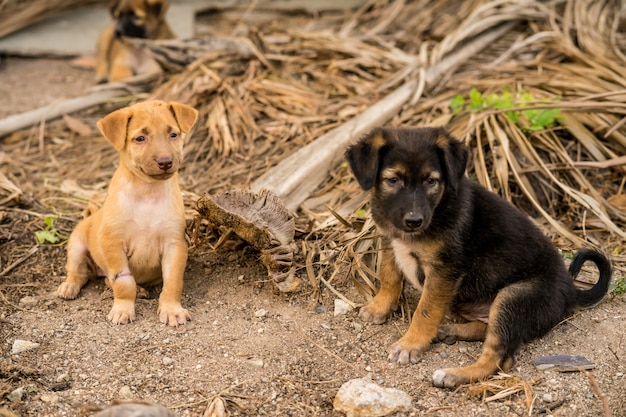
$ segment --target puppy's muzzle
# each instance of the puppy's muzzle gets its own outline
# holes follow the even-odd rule
[[[173,162],[172,158],[168,157],[161,157],[163,158],[158,158],[156,161],[159,168],[165,172],[172,168],[173,164]]]
[[[413,212],[409,212],[404,215],[403,220],[404,225],[407,231],[415,231],[419,229],[423,226],[424,222],[424,216],[420,213]]]

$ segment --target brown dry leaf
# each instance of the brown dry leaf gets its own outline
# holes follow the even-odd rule
[[[76,133],[81,136],[86,136],[91,135],[93,131],[91,127],[81,120],[74,117],[68,115],[64,115],[63,118],[68,128],[72,131]]]
[[[626,195],[624,194],[617,194],[619,195],[614,195],[608,198],[607,201],[614,206],[619,209],[625,212],[626,212]]]

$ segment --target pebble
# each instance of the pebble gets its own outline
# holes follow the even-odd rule
[[[58,403],[59,401],[59,396],[55,394],[42,394],[40,397],[41,401],[45,403],[48,403],[54,405]]]
[[[129,386],[125,385],[126,386],[122,386],[119,391],[119,396],[123,399],[131,399],[133,396],[131,389]]]
[[[368,379],[353,379],[343,384],[338,391],[333,404],[334,410],[345,413],[348,416],[354,417],[377,416],[384,416],[400,412],[409,411],[411,407],[411,397],[406,393],[397,389],[381,387]]]
[[[315,307],[315,312],[319,314],[325,313],[329,310],[323,305],[319,305]]]
[[[553,402],[553,395],[549,393],[545,393],[547,394],[543,394],[542,398],[544,402],[549,403]]]
[[[443,359],[447,359],[449,356],[449,354],[445,352],[443,352],[443,351],[439,353],[439,356]]]
[[[353,310],[352,306],[351,306],[344,301],[340,299],[335,299],[334,302],[334,316],[344,315],[348,313]]]
[[[69,381],[70,378],[68,373],[62,373],[64,374],[60,374],[56,379],[56,382],[65,382]]]
[[[22,340],[16,339],[18,340],[15,340],[12,346],[11,354],[17,354],[38,348],[41,344],[33,342]]]
[[[264,367],[264,363],[263,360],[259,359],[251,359],[247,362],[256,367],[262,368]]]
[[[267,317],[268,313],[268,311],[264,309],[260,309],[256,311],[255,310],[254,316],[258,318],[260,318]]]
[[[36,297],[32,296],[25,296],[19,300],[19,303],[25,305],[32,305],[37,304],[38,300]]]
[[[162,362],[163,365],[168,366],[172,365],[174,362],[175,361],[171,358],[166,356],[167,357],[163,357]]]
[[[19,387],[8,394],[6,397],[9,401],[13,402],[17,402],[22,400],[24,391],[22,387]]]

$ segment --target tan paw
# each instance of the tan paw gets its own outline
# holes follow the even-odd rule
[[[182,325],[186,323],[186,321],[191,320],[191,316],[188,310],[183,308],[180,303],[161,303],[159,307],[158,315],[161,322],[170,326],[178,327],[178,325]]]
[[[359,313],[359,317],[361,320],[375,324],[383,324],[391,314],[391,307],[386,305],[381,305],[382,303],[377,302],[375,297],[361,308]]]
[[[434,372],[432,378],[433,386],[441,388],[455,388],[470,381],[462,374],[458,375],[456,371],[457,368],[447,368],[445,369],[439,369]]]
[[[121,300],[115,300],[112,308],[107,317],[113,324],[126,324],[131,322],[135,320],[135,310],[133,301]]]
[[[80,291],[81,287],[79,284],[69,282],[65,281],[58,287],[57,291],[57,295],[62,298],[67,299],[75,299],[78,295]]]
[[[411,342],[408,338],[403,337],[393,344],[389,349],[388,359],[401,365],[406,365],[410,363],[419,363],[423,353],[428,349],[429,345],[418,344]]]

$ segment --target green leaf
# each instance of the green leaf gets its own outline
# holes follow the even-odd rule
[[[457,113],[461,111],[463,106],[465,105],[465,101],[464,97],[460,95],[455,95],[450,102],[449,106],[451,110],[455,113]]]
[[[484,102],[482,94],[475,88],[472,88],[469,93],[469,108],[472,110],[479,110],[483,108],[483,102]]]
[[[366,216],[366,210],[364,209],[359,209],[361,210],[357,210],[355,214],[356,214],[357,217],[361,218]]]
[[[49,243],[55,244],[55,243],[59,242],[60,238],[59,237],[55,232],[47,230],[43,230],[45,231],[35,231],[36,236],[40,244]]]

